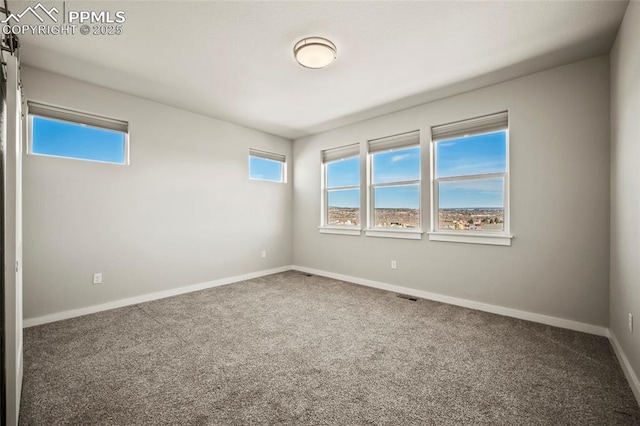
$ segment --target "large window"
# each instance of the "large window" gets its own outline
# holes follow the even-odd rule
[[[250,149],[249,156],[249,177],[253,180],[261,180],[275,182],[286,182],[286,157],[283,155],[254,149]]]
[[[128,164],[128,123],[123,121],[98,116],[29,101],[28,106],[30,134],[29,153],[34,154],[119,164]]]
[[[433,184],[432,191],[433,201],[432,234],[484,235],[488,237],[505,235],[509,232],[508,197],[508,112],[495,114],[434,127],[432,129],[433,167]],[[508,240],[495,244],[510,244]]]
[[[369,197],[370,201],[369,216],[369,228],[375,230],[420,230],[421,226],[420,201],[420,186],[421,178],[419,132],[418,131],[386,138],[369,141],[369,154],[370,174]]]
[[[322,227],[336,227],[358,229],[358,235],[361,222],[360,215],[360,153],[358,144],[354,144],[329,150],[322,151],[323,183],[323,198]]]

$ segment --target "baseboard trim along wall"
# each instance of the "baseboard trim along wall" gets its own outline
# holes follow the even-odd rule
[[[63,311],[51,314],[24,320],[23,327],[26,328],[53,322],[99,312],[155,300],[174,296],[220,286],[282,272],[291,270],[291,266],[287,265],[281,267],[244,274],[196,284],[143,295],[133,297],[71,310]]]
[[[295,265],[288,265],[280,267],[177,288],[133,297],[92,306],[60,312],[24,320],[23,325],[26,328],[103,311],[211,288],[291,270],[312,274],[396,293],[400,293],[435,301],[496,314],[591,334],[609,338],[612,346],[625,375],[636,398],[640,405],[640,381],[637,376],[613,333],[607,328],[590,324],[488,304],[395,285],[341,274]]]
[[[609,338],[611,342],[612,346],[625,375],[636,398],[636,399],[640,405],[640,380],[633,369],[630,363],[618,341],[614,333],[610,329],[609,334]]]
[[[440,294],[336,273],[295,265],[288,265],[281,267],[249,273],[167,290],[133,297],[71,310],[64,311],[24,320],[24,328],[30,327],[122,307],[220,286],[290,270],[294,270],[393,292],[406,294],[417,297],[449,304],[511,317],[587,333],[606,337],[610,336],[608,328],[550,316],[528,312]]]
[[[297,271],[326,277],[361,285],[389,291],[468,308],[516,318],[572,330],[605,337],[609,339],[620,364],[639,405],[640,403],[640,381],[637,376],[613,333],[608,328],[555,317],[488,304],[414,289],[365,279],[316,269],[301,266],[293,265],[292,269]]]
[[[471,300],[454,297],[385,283],[321,270],[294,265],[292,269],[302,272],[309,273],[339,280],[398,293],[401,293],[425,299],[497,314],[544,324],[605,337],[609,336],[608,328],[560,318],[513,309]]]

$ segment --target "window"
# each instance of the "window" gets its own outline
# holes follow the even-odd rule
[[[360,207],[360,154],[359,143],[346,146],[322,151],[322,167],[323,185],[322,216],[321,232],[359,235],[361,222]]]
[[[420,147],[419,132],[416,131],[386,138],[369,141],[369,163],[370,167],[369,204],[369,228],[366,235],[373,236],[386,236],[410,238],[420,238],[421,226],[420,192],[421,188]],[[393,234],[375,231],[400,231]]]
[[[286,162],[286,158],[284,155],[251,149],[250,148],[249,157],[249,177],[253,180],[261,180],[275,182],[286,182],[286,170],[285,166]]]
[[[74,111],[67,109],[28,101],[30,136],[29,152],[33,154],[127,165],[128,161],[128,126],[127,122]]]
[[[432,192],[433,200],[432,229],[430,239],[437,240],[510,245],[508,205],[508,112],[495,114],[434,127],[432,128],[433,170],[434,175]]]

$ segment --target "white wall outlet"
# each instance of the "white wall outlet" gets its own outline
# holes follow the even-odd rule
[[[94,273],[93,276],[93,284],[101,284],[102,282],[102,273]]]
[[[261,257],[264,258],[268,257],[267,256],[267,254],[266,250],[263,250],[261,253]]]
[[[628,315],[628,324],[629,332],[633,333],[633,316],[630,312]]]
[[[397,262],[394,260],[392,260],[391,263],[391,268],[392,270],[396,270],[397,268]]]

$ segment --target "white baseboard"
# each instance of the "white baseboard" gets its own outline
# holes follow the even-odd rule
[[[122,307],[193,292],[291,270],[303,272],[397,293],[405,294],[417,297],[449,304],[511,317],[582,332],[609,338],[631,388],[640,405],[640,381],[637,376],[617,340],[614,333],[607,328],[566,319],[539,314],[504,307],[400,286],[341,274],[295,265],[291,265],[235,276],[173,289],[147,294],[82,308],[64,311],[24,320],[23,324],[25,328]]]
[[[280,267],[216,280],[128,298],[91,306],[25,319],[23,324],[25,328],[122,307],[206,289],[291,270],[295,270],[393,292],[406,294],[421,298],[526,320],[601,336],[609,337],[609,332],[607,328],[566,319],[528,312],[440,294],[385,283],[301,266],[293,265]]]
[[[640,381],[616,338],[614,333],[607,328],[566,319],[503,307],[405,287],[311,268],[295,265],[265,270],[172,289],[77,309],[64,311],[56,313],[24,320],[23,324],[25,328],[85,315],[164,298],[211,288],[291,270],[303,272],[393,292],[487,312],[592,334],[609,338],[613,348],[637,400],[640,405]]]
[[[609,338],[615,353],[632,390],[639,405],[640,405],[640,381],[624,352],[612,330],[609,330]]]
[[[375,288],[408,295],[449,304],[506,316],[530,321],[600,336],[609,337],[609,332],[608,328],[566,319],[528,312],[470,300],[409,288],[361,278],[345,275],[294,265],[292,269],[299,271],[313,274]]]
[[[291,265],[285,266],[221,279],[167,290],[133,297],[71,310],[63,311],[38,317],[30,318],[24,320],[23,327],[26,328],[71,318],[141,303],[174,296],[229,284],[233,283],[291,270]]]

